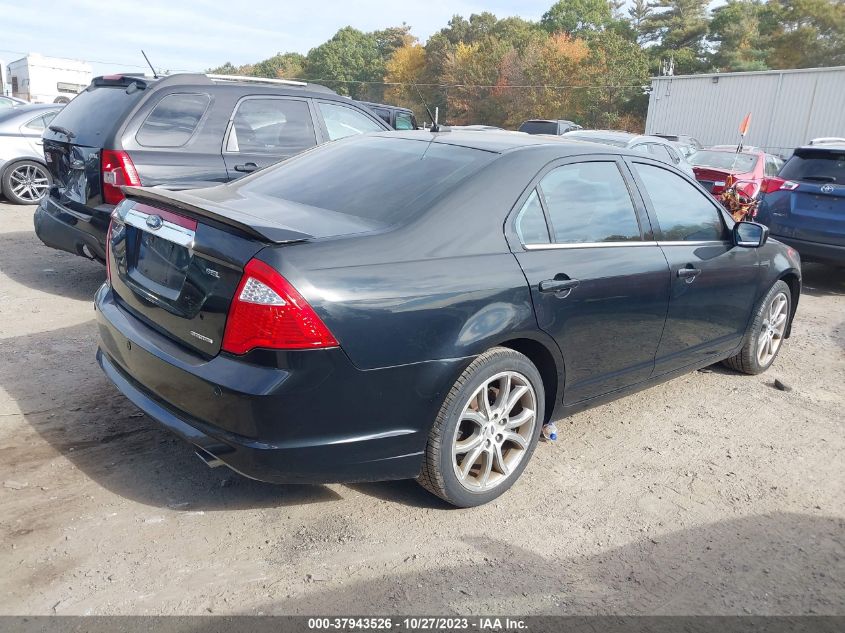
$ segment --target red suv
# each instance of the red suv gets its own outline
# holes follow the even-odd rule
[[[760,192],[763,181],[767,177],[776,175],[784,163],[780,158],[753,147],[744,148],[739,154],[736,146],[718,145],[694,153],[687,159],[692,165],[697,180],[715,196],[719,196],[724,191],[728,178],[733,182],[739,182],[738,190],[752,199]]]

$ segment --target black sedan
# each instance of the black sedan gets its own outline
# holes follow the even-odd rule
[[[327,145],[231,184],[189,193],[130,187],[114,213],[108,236],[108,279],[95,298],[100,333],[99,364],[120,390],[147,414],[191,443],[210,466],[224,464],[249,477],[272,482],[338,482],[416,478],[433,493],[460,507],[482,504],[505,492],[524,470],[546,422],[719,361],[748,374],[770,367],[789,332],[801,289],[800,262],[795,251],[771,240],[761,224],[733,222],[696,182],[670,166],[624,149],[507,132],[411,131],[352,138]]]

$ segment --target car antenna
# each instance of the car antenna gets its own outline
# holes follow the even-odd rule
[[[433,132],[448,131],[449,128],[444,126],[440,126],[438,122],[438,116],[432,113],[416,83],[412,83],[412,84],[417,92],[420,99],[425,108],[428,115],[432,123],[432,127],[429,129]]]
[[[160,78],[159,77],[155,69],[151,63],[145,52],[141,49],[142,54],[145,59],[147,63],[150,67],[153,73],[153,77],[156,79]]]

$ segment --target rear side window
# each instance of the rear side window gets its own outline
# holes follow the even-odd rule
[[[250,179],[239,185],[247,191],[325,210],[329,218],[333,213],[346,214],[373,221],[374,226],[399,224],[426,210],[435,200],[454,188],[457,184],[495,158],[497,154],[480,150],[421,141],[376,136],[355,138],[339,143],[329,143],[262,172],[261,178]]]
[[[250,98],[241,102],[236,112],[225,150],[231,153],[251,153],[290,156],[316,145],[316,138],[310,110],[307,102],[302,100],[275,98]]]
[[[823,183],[845,183],[845,152],[813,149],[814,150],[798,150],[786,163],[780,171],[779,177],[788,180],[800,180]]]
[[[553,241],[557,243],[581,243],[635,241],[642,240],[635,210],[626,184],[615,162],[602,161],[571,164],[558,167],[542,178],[539,187],[544,197],[553,233]]]
[[[205,94],[170,94],[161,99],[149,114],[136,135],[137,142],[142,146],[169,148],[184,146],[195,132],[210,103],[210,97]]]
[[[545,244],[549,243],[549,234],[544,214],[536,188],[530,195],[518,213],[516,221],[516,230],[521,242],[526,245],[533,244]]]
[[[556,121],[526,121],[520,126],[519,131],[531,134],[548,134],[557,135],[558,129],[558,125]]]
[[[57,115],[58,111],[53,111],[47,113],[32,120],[26,124],[26,128],[35,131],[43,131]]]
[[[331,141],[350,136],[384,130],[378,124],[362,113],[352,108],[330,103],[320,102],[319,106]]]
[[[668,241],[718,241],[723,239],[725,230],[718,210],[713,202],[693,185],[674,173],[656,166],[639,163],[634,163],[635,169],[643,183],[662,233],[662,239]]]

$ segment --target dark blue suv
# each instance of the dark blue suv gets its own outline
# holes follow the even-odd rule
[[[845,143],[803,146],[797,149],[775,178],[769,179],[764,188],[764,192],[756,220],[769,226],[772,237],[794,247],[805,261],[817,261],[841,266],[845,264]]]

